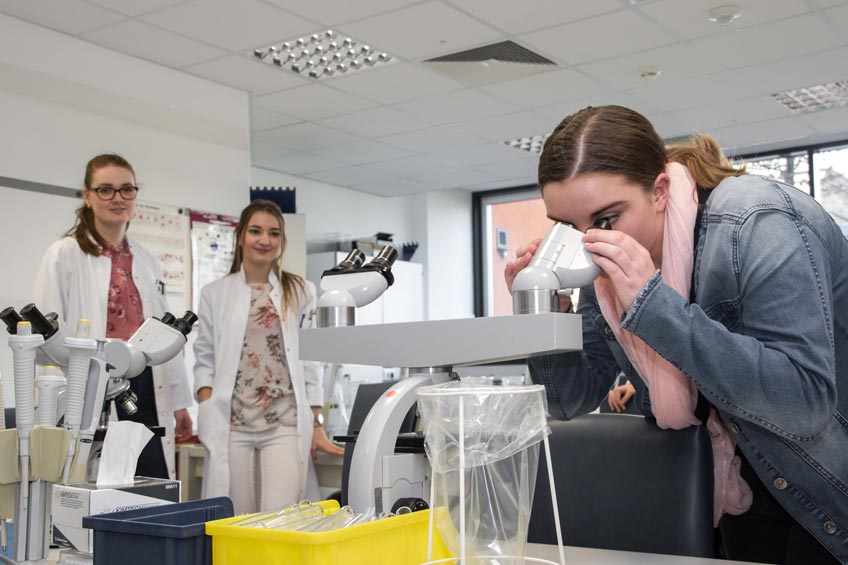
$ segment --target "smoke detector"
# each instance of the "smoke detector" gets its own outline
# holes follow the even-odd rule
[[[742,15],[742,9],[739,5],[733,4],[728,5],[721,5],[710,10],[708,14],[708,19],[713,22],[723,26],[727,26]]]

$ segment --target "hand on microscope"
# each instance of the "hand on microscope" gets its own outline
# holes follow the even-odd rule
[[[507,262],[504,269],[504,277],[509,292],[512,293],[512,285],[515,278],[518,273],[527,266],[536,252],[543,238],[536,238],[527,244],[520,246],[516,252],[516,260]]]
[[[536,238],[529,243],[518,248],[515,261],[507,261],[504,271],[504,276],[509,292],[512,293],[512,284],[517,274],[528,265],[542,241],[542,238]],[[560,312],[566,312],[570,311],[572,304],[571,297],[567,295],[560,295],[558,298],[558,308]]]

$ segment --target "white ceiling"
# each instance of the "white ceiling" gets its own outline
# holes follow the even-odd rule
[[[666,139],[701,130],[715,135],[729,152],[759,150],[848,138],[848,109],[795,115],[776,103],[770,93],[848,78],[848,0],[329,0],[323,1],[237,0],[0,0],[0,11],[92,42],[252,93],[251,153],[253,165],[388,197],[451,188],[478,190],[533,184],[537,156],[504,146],[503,140],[549,132],[563,116],[588,104],[623,104],[645,113]],[[395,57],[393,65],[315,81],[250,60],[252,49],[330,29],[361,40]],[[508,39],[557,63],[550,72],[474,88],[422,65],[421,60]],[[742,6],[743,16],[726,28],[707,20],[709,9],[731,2]],[[654,81],[640,78],[640,68],[655,66],[663,71]]]

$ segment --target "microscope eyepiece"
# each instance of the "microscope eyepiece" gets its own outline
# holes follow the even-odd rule
[[[16,335],[18,322],[24,321],[23,319],[13,307],[10,306],[0,311],[0,317],[6,325],[8,333],[12,335]]]
[[[335,268],[338,270],[351,271],[361,267],[365,260],[365,255],[360,249],[352,249],[348,254]]]
[[[50,319],[41,313],[34,303],[30,303],[23,307],[20,312],[21,317],[25,320],[30,322],[34,333],[40,334],[44,336],[45,341],[58,331],[58,324],[51,323]]]
[[[161,318],[161,322],[162,322],[167,325],[173,325],[176,319],[174,315],[169,312],[165,312]]]
[[[194,312],[190,311],[186,311],[182,318],[178,319],[174,319],[174,317],[168,313],[167,315],[173,320],[169,325],[170,325],[182,333],[186,336],[190,333],[194,324],[198,318]]]
[[[372,265],[378,265],[388,269],[391,267],[398,257],[398,252],[393,246],[384,246],[372,260],[367,264]]]

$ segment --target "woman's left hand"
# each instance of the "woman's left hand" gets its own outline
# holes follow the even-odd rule
[[[175,438],[178,440],[192,436],[192,429],[193,425],[191,417],[186,408],[174,411],[175,425]]]
[[[594,254],[593,260],[608,276],[613,285],[615,294],[626,312],[639,293],[657,269],[648,250],[630,236],[621,231],[596,229],[589,229],[583,237],[586,250]]]
[[[322,451],[331,455],[342,456],[344,455],[344,448],[330,441],[322,426],[315,426],[313,429],[313,434],[311,452],[313,460],[317,457],[317,452]]]

